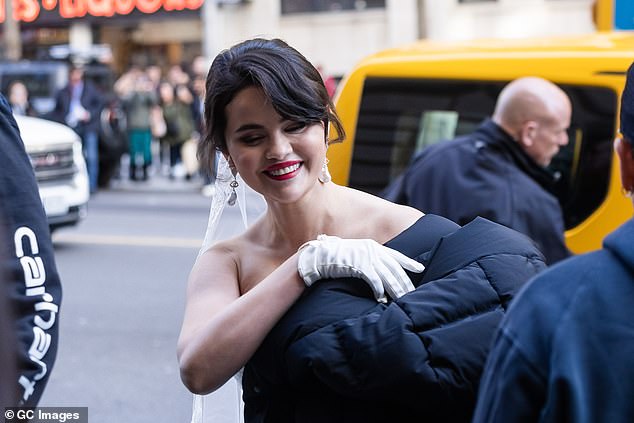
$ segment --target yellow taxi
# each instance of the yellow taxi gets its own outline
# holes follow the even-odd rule
[[[471,132],[482,120],[491,115],[498,93],[509,81],[522,76],[540,76],[556,83],[567,92],[573,104],[572,123],[569,132],[570,142],[551,163],[552,170],[561,173],[558,196],[565,218],[567,245],[575,254],[600,248],[602,239],[633,214],[631,202],[621,193],[617,160],[612,149],[612,142],[618,131],[620,95],[624,86],[626,70],[634,60],[634,32],[599,32],[589,35],[516,40],[484,40],[453,42],[422,41],[409,45],[380,52],[364,59],[341,81],[335,101],[346,132],[346,140],[329,148],[330,167],[334,181],[378,195],[406,166],[413,154],[428,145]]]

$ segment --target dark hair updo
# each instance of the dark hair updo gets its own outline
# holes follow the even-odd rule
[[[253,86],[261,88],[279,115],[284,119],[309,123],[323,122],[327,130],[329,122],[333,125],[338,137],[330,142],[342,141],[345,136],[343,128],[318,70],[299,52],[280,39],[265,39],[257,38],[242,42],[220,53],[214,60],[207,75],[204,116],[205,128],[198,150],[198,154],[202,167],[209,171],[216,150],[227,152],[225,133],[227,122],[225,108],[241,90]]]

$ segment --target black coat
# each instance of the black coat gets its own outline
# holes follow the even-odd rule
[[[384,197],[389,200],[415,207],[424,212],[441,215],[463,225],[480,216],[514,229],[532,238],[546,257],[547,262],[551,264],[571,255],[563,239],[564,229],[562,211],[557,199],[550,193],[554,188],[555,178],[546,169],[539,166],[527,155],[512,138],[491,120],[487,120],[472,134],[428,147],[419,154],[401,177],[386,189]]]
[[[46,384],[56,356],[59,326],[58,315],[62,292],[46,215],[39,195],[34,172],[22,142],[16,122],[4,97],[0,96],[0,281],[3,285],[0,295],[7,293],[14,313],[14,327],[16,331],[18,363],[17,376],[13,381],[1,379],[2,384],[9,383],[19,389],[20,404],[35,407]],[[2,342],[9,338],[2,335]]]
[[[479,378],[496,328],[513,296],[527,279],[545,267],[543,257],[530,240],[517,232],[483,219],[478,219],[462,228],[442,217],[427,214],[411,227],[386,244],[427,265],[424,274],[410,275],[417,289],[388,304],[377,303],[365,281],[351,278],[319,281],[312,286],[286,314],[268,335],[259,349],[245,367],[243,381],[246,422],[305,422],[468,422],[474,407]]]

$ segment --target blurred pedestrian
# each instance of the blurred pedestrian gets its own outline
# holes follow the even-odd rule
[[[537,422],[593,422],[628,423],[634,421],[634,317],[634,219],[630,219],[605,239],[601,250],[568,259],[540,274],[526,286],[514,301],[498,333],[483,376],[474,423]],[[625,89],[622,96],[620,121],[622,137],[615,140],[614,148],[620,160],[621,180],[624,192],[633,202],[634,182],[634,64],[629,68]]]
[[[5,338],[3,334],[0,350],[4,349],[3,354],[17,354],[17,369],[15,377],[6,380],[4,373],[0,377],[3,390],[5,383],[11,385],[11,394],[18,392],[17,403],[12,404],[36,407],[49,378],[57,354],[59,326],[58,316],[62,293],[59,277],[56,266],[53,247],[46,215],[42,205],[34,173],[9,105],[4,96],[0,96],[0,281],[3,285],[0,294],[8,296],[10,310],[0,305],[0,313],[11,313],[12,325],[15,332],[14,343],[10,341],[11,333]],[[5,348],[14,347],[12,352]],[[0,361],[3,366],[9,363]],[[1,331],[6,332],[6,325]]]
[[[128,140],[129,144],[129,177],[131,181],[147,180],[149,176],[149,168],[152,163],[152,153],[151,149],[152,139],[152,112],[158,105],[157,94],[151,81],[145,72],[137,68],[132,68],[117,81],[115,88],[120,96],[126,116]]]
[[[190,78],[189,74],[184,71],[182,66],[178,64],[170,66],[167,72],[167,74],[165,79],[169,82],[174,86],[184,85],[187,86],[190,82]]]
[[[204,132],[204,109],[205,87],[205,75],[195,75],[193,78],[192,90],[194,94],[194,99],[192,103],[192,112],[194,117],[194,121],[196,132],[196,136],[199,143],[201,141],[201,137]],[[215,190],[214,186],[216,170],[216,162],[217,164],[216,153],[208,158],[211,162],[200,167],[200,172],[203,182],[201,190],[202,194],[209,197],[213,195]]]
[[[90,193],[96,192],[98,187],[99,157],[99,135],[101,111],[104,106],[103,96],[92,82],[84,78],[84,65],[73,62],[70,69],[68,84],[57,92],[54,109],[52,113],[53,119],[65,124],[72,128],[80,136],[89,176]]]
[[[554,193],[556,176],[546,168],[560,148],[568,143],[567,131],[571,118],[571,103],[565,92],[551,82],[535,77],[524,77],[511,82],[500,92],[492,118],[485,121],[471,134],[427,147],[415,157],[407,169],[383,192],[386,199],[415,207],[427,213],[439,214],[463,225],[480,216],[512,228],[532,238],[551,264],[571,255],[564,242],[564,223],[561,207]]]
[[[158,88],[162,79],[162,70],[160,66],[154,64],[147,67],[145,71],[148,77],[151,82],[153,87],[158,94]]]
[[[322,65],[317,65],[317,69],[322,77],[324,84],[329,95],[332,99],[334,97],[336,90],[336,82],[332,75],[326,73]]]
[[[190,76],[192,80],[198,77],[206,78],[205,77],[209,69],[211,63],[205,56],[199,55],[192,60],[191,69],[191,74]]]
[[[169,146],[170,167],[169,176],[170,180],[177,177],[186,176],[192,177],[190,173],[185,174],[186,170],[183,166],[182,161],[181,150],[185,142],[191,139],[194,131],[194,123],[191,111],[190,104],[193,100],[187,88],[181,85],[174,87],[170,82],[164,81],[159,85],[160,100],[160,104],[165,121],[166,129],[165,135],[161,138],[161,142]]]
[[[14,115],[33,116],[37,116],[36,111],[32,107],[29,98],[29,94],[26,86],[21,80],[15,80],[9,84],[7,91],[8,95],[8,100]]]

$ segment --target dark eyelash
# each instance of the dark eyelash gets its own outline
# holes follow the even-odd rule
[[[299,130],[304,128],[308,126],[308,123],[306,122],[296,122],[292,124],[286,129],[293,131]]]
[[[262,136],[258,135],[256,136],[247,136],[240,138],[241,141],[246,144],[252,144],[258,142],[261,138],[262,140]]]

